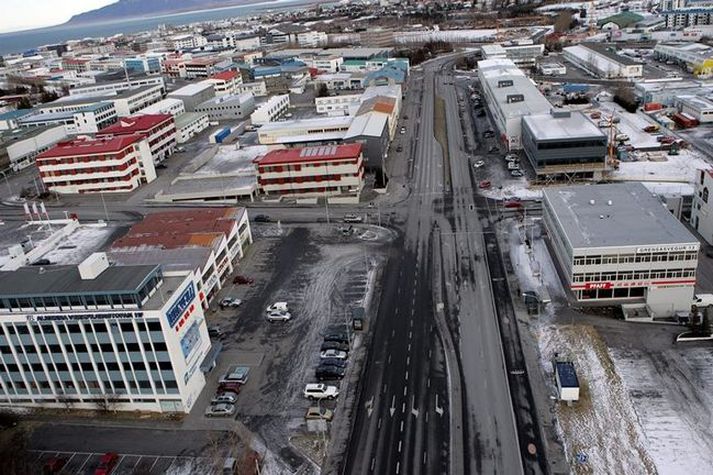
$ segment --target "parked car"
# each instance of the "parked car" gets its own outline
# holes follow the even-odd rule
[[[479,182],[479,188],[482,189],[487,189],[491,188],[491,182],[488,180],[483,180]]]
[[[607,128],[611,127],[611,122],[608,120],[600,120],[598,123],[598,127],[603,128]]]
[[[291,312],[286,312],[275,310],[266,314],[266,319],[271,322],[284,321],[289,321],[291,318]]]
[[[402,145],[398,145],[396,149],[396,152],[402,152],[403,148]]]
[[[241,384],[245,384],[248,379],[250,371],[250,367],[244,366],[235,365],[230,367],[225,374],[220,380],[219,383],[230,382],[235,382]]]
[[[255,222],[259,222],[266,223],[271,222],[271,218],[268,216],[263,214],[259,214],[259,215],[254,216],[253,221]]]
[[[508,162],[507,166],[508,170],[516,170],[520,168],[519,166],[519,162]]]
[[[238,393],[227,391],[221,392],[214,397],[210,402],[214,404],[223,403],[234,404],[237,400]]]
[[[240,393],[242,384],[238,382],[234,381],[223,381],[225,382],[220,382],[218,387],[218,391],[223,392],[230,392],[238,394]]]
[[[329,386],[322,383],[310,383],[305,386],[303,393],[304,397],[311,399],[335,399],[340,394],[336,386]]]
[[[510,175],[513,177],[523,177],[524,175],[522,171],[518,169],[515,169],[510,171]]]
[[[207,407],[205,413],[205,417],[229,417],[235,414],[236,409],[234,404],[224,403],[220,403],[216,404],[213,404]]]
[[[345,374],[345,369],[333,366],[323,366],[321,365],[316,368],[315,372],[315,376],[318,381],[331,380],[337,379],[338,380],[343,378]]]
[[[221,309],[228,308],[235,308],[241,305],[242,304],[242,300],[232,297],[226,297],[220,301],[220,305]]]
[[[348,355],[347,354],[346,352],[337,350],[325,350],[320,352],[320,358],[329,358],[346,359]]]
[[[63,457],[53,456],[46,461],[43,467],[43,474],[47,475],[60,473],[64,466],[66,465],[67,459]]]
[[[616,135],[615,140],[619,142],[622,142],[630,140],[628,135],[623,133],[620,133]]]
[[[659,128],[659,126],[655,124],[651,124],[643,128],[644,131],[648,133],[653,133],[658,132]]]
[[[518,155],[510,153],[510,154],[505,155],[504,159],[508,162],[520,161]]]
[[[331,349],[336,350],[348,352],[350,349],[349,345],[347,344],[334,341],[326,341],[321,344],[320,351],[329,350]]]
[[[104,454],[100,457],[99,464],[95,470],[93,475],[109,475],[116,465],[119,459],[118,453],[113,452],[109,452]]]
[[[220,338],[224,337],[225,333],[222,331],[220,327],[216,325],[217,326],[212,326],[208,327],[208,332],[209,336],[216,338]]]
[[[254,279],[241,275],[236,275],[233,279],[233,284],[240,285],[250,285],[254,283]]]
[[[522,203],[518,200],[508,200],[503,203],[504,208],[522,208]]]
[[[347,365],[347,361],[346,359],[342,359],[327,357],[329,358],[321,358],[319,364],[320,366],[324,365],[331,366],[336,366],[341,368],[345,368]]]
[[[287,312],[289,311],[288,304],[287,302],[281,301],[280,302],[276,302],[272,304],[266,308],[266,313],[268,313],[276,311],[283,312]]]
[[[348,345],[350,342],[349,335],[344,333],[336,332],[326,333],[324,336],[324,342],[337,342]]]
[[[361,223],[363,220],[362,216],[354,214],[346,214],[343,219],[343,222],[348,223]]]
[[[331,421],[333,418],[333,411],[329,409],[315,406],[312,406],[307,409],[305,416],[305,420],[320,420]]]
[[[485,165],[485,161],[481,160],[479,160],[475,162],[474,165],[475,168],[480,168],[484,166]]]
[[[401,134],[405,134],[406,133],[406,129],[405,127],[401,127],[400,132]]]

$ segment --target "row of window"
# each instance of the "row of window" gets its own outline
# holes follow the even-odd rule
[[[134,327],[133,323],[135,323],[141,332],[152,331],[162,331],[161,324],[158,320],[136,320],[132,322],[125,321],[121,322],[111,322],[111,327],[117,327],[126,332],[134,332]],[[62,333],[79,334],[81,331],[79,323],[65,323],[59,322],[57,325],[57,332]],[[84,324],[85,332],[107,333],[105,321],[94,322],[94,325]],[[16,326],[10,325],[6,327],[7,333],[11,335],[16,334],[26,335],[30,333],[29,327],[20,324]],[[34,333],[53,333],[54,329],[51,323],[42,323],[44,324],[34,325],[32,329]],[[3,338],[0,331],[0,339]]]
[[[622,264],[636,263],[655,262],[684,261],[695,260],[699,257],[697,251],[682,251],[678,252],[665,252],[643,253],[631,254],[609,255],[575,256],[573,262],[575,266],[584,265]]]
[[[633,287],[629,288],[601,289],[594,289],[580,290],[576,291],[576,297],[580,300],[602,299],[623,298],[639,298],[645,296],[645,287]]]
[[[45,170],[47,171],[40,170],[40,176],[44,178],[47,177],[63,177],[69,175],[76,175],[100,173],[108,173],[127,170],[131,167],[133,167],[137,164],[137,160],[135,158],[126,162],[112,166],[100,167],[92,167],[67,170]],[[138,169],[135,169],[134,172],[128,176],[138,174]],[[73,183],[77,183],[81,180],[73,180]]]
[[[81,380],[78,381],[79,390],[75,389],[74,381],[60,381],[64,388],[64,393],[69,394],[76,394],[79,392],[89,392],[98,393],[101,387],[98,381],[89,381],[85,382]],[[127,385],[129,390],[147,389],[151,389],[151,382],[148,380],[128,380],[128,385],[122,380],[103,381],[106,388],[110,390],[110,382],[115,390],[127,390]],[[28,390],[33,393],[38,392],[50,392],[41,390],[51,390],[51,383],[48,381],[28,381],[28,385],[21,381],[12,381],[15,390],[19,392],[23,392]],[[167,390],[166,393],[172,393],[174,394],[178,392],[178,386],[176,380],[164,380],[164,384]],[[163,393],[163,387],[159,381],[153,382],[157,388],[157,392]],[[60,390],[59,381],[53,382],[59,391]],[[5,383],[10,385],[10,381]]]
[[[129,154],[133,152],[136,147],[132,146],[113,154],[80,156],[71,156],[48,159],[41,160],[41,165],[69,165],[81,163],[88,163],[100,161],[116,160],[120,160]]]
[[[148,371],[142,362],[124,362],[120,363],[116,362],[104,362],[96,361],[96,369],[101,372],[112,371],[118,371],[122,369],[126,371]],[[42,363],[23,363],[19,365],[15,363],[8,363],[4,365],[9,373],[20,372],[20,365],[23,371],[43,372],[44,370]],[[169,371],[173,369],[170,361],[150,361],[148,364],[150,370],[165,370]],[[94,371],[95,367],[91,362],[71,362],[71,369],[74,371]],[[57,371],[70,371],[70,364],[58,362],[53,364]],[[46,364],[49,370],[53,371],[53,366],[49,361]]]
[[[680,278],[691,278],[695,277],[695,269],[671,269],[667,270],[655,270],[608,272],[584,273],[574,274],[572,278],[572,283],[595,282],[609,282],[614,281],[637,280],[671,279]]]
[[[268,179],[260,177],[259,181],[260,185],[271,185],[280,184],[301,183],[318,182],[327,181],[338,181],[344,178],[355,177],[359,177],[361,173],[357,172],[358,173],[348,174],[325,175],[309,176],[285,177]]]
[[[116,342],[117,353],[135,352],[139,352],[141,348],[139,343],[120,343]],[[114,352],[112,343],[91,343],[88,348],[93,352]],[[62,346],[58,344],[38,344],[41,353],[62,353]],[[88,353],[87,345],[83,344],[74,344],[72,350],[72,346],[66,345],[65,350],[69,353]],[[32,354],[37,353],[37,348],[33,345],[22,345],[22,347],[15,347],[16,351],[20,352],[23,348],[25,353]],[[167,351],[167,345],[163,342],[153,342],[153,348],[156,352]],[[0,354],[11,354],[11,349],[9,345],[0,345]],[[152,344],[144,341],[143,346],[144,351],[151,351]]]

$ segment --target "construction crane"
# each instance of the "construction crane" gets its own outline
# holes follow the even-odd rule
[[[614,120],[615,118],[613,111],[606,120],[609,128],[608,147],[607,161],[608,165],[614,168],[614,169],[618,169],[619,165],[619,161],[617,157],[617,143],[616,138],[618,134],[618,129]]]

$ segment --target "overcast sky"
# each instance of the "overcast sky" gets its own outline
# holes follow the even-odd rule
[[[0,15],[0,33],[49,26],[59,24],[66,21],[75,14],[94,9],[118,1],[116,0],[0,0],[2,8],[2,15]]]

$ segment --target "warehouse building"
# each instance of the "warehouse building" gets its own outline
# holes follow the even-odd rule
[[[263,145],[312,143],[317,142],[321,143],[338,142],[343,139],[352,122],[353,117],[332,117],[309,119],[302,119],[268,123],[258,129],[258,142]]]
[[[63,125],[69,134],[88,134],[95,133],[99,130],[116,122],[117,118],[117,113],[113,102],[100,102],[91,105],[87,105],[76,110],[71,110],[55,112],[38,111],[24,116],[17,120],[17,124],[21,127],[38,127],[58,125]]]
[[[576,45],[563,48],[564,59],[599,77],[605,79],[628,79],[639,78],[643,76],[643,63],[634,60],[626,56],[617,54],[617,47],[613,45],[594,43],[581,43]]]
[[[693,117],[700,123],[708,123],[713,122],[713,101],[706,97],[698,96],[678,96],[676,99],[676,105],[679,111],[687,114]]]
[[[8,164],[14,172],[21,170],[33,164],[37,155],[45,151],[59,142],[68,138],[68,135],[65,127],[61,125],[56,126],[38,127],[27,129],[20,129],[0,134],[0,149],[4,148],[8,156]]]
[[[608,305],[622,304],[626,315],[628,310],[634,309],[632,313],[648,314],[652,318],[668,317],[680,312],[689,312],[693,299],[700,242],[640,183],[632,183],[572,186],[543,190],[543,217],[552,251],[564,278],[566,287],[570,289],[576,301],[583,304]]]
[[[284,116],[287,112],[290,106],[290,99],[289,94],[284,94],[282,95],[276,95],[271,97],[266,101],[258,105],[250,117],[252,125],[263,125],[267,123],[275,121]]]
[[[700,43],[668,43],[658,42],[654,48],[654,58],[663,61],[672,61],[688,71],[699,77],[704,78],[710,77],[713,73],[713,47]]]
[[[165,272],[157,265],[118,266],[110,264],[106,254],[96,253],[77,266],[56,265],[49,268],[33,266],[0,272],[0,355],[0,405],[8,407],[40,407],[189,413],[205,384],[204,375],[199,369],[211,349],[202,303],[206,296],[197,289],[194,272]]]
[[[214,97],[215,97],[215,90],[213,84],[206,82],[199,82],[182,87],[168,94],[168,98],[176,98],[183,101],[186,111],[190,112],[194,112],[196,107],[201,104]]]
[[[505,59],[492,59],[478,62],[478,74],[488,106],[496,123],[502,141],[510,150],[522,148],[521,127],[522,117],[537,114],[548,114],[552,106],[535,85],[512,61]]]
[[[525,152],[537,175],[546,175],[550,177],[601,179],[606,168],[607,138],[605,133],[579,111],[572,112],[563,110],[552,109],[549,114],[539,114],[522,117],[522,141]]]
[[[145,108],[140,110],[137,114],[170,114],[175,117],[185,112],[185,107],[182,100],[174,98],[166,98]]]
[[[255,110],[255,101],[252,93],[240,93],[242,94],[220,96],[210,99],[200,104],[195,107],[195,112],[207,114],[211,121],[237,120],[241,120],[249,118],[251,113]]]
[[[209,119],[207,114],[195,112],[186,112],[176,117],[175,121],[177,133],[177,143],[181,144],[186,142],[201,132],[209,127]]]

